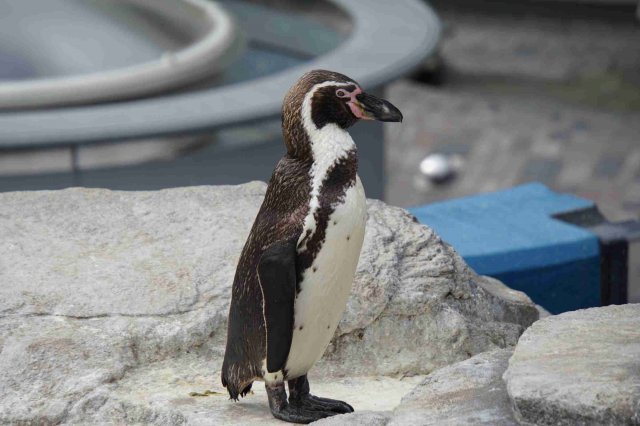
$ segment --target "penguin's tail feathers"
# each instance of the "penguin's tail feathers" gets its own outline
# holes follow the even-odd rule
[[[222,384],[227,390],[232,400],[238,401],[239,397],[243,397],[247,395],[250,391],[253,383],[253,380],[244,383],[240,383],[237,381],[231,379],[231,377],[227,376],[223,369],[222,378]]]

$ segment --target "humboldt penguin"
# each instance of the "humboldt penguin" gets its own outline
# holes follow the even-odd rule
[[[346,402],[311,395],[307,373],[322,355],[332,338],[346,306],[363,242],[366,218],[366,197],[357,172],[358,160],[356,146],[347,129],[359,120],[402,121],[402,113],[389,102],[364,92],[358,83],[345,75],[325,70],[314,70],[303,75],[285,95],[282,110],[282,128],[286,150],[272,174],[263,202],[241,253],[234,280],[228,322],[227,342],[222,370],[222,383],[234,400],[247,394],[255,380],[265,381],[270,409],[274,417],[288,422],[307,423],[333,415],[352,412],[353,408]],[[289,395],[285,392],[285,381],[288,385]]]

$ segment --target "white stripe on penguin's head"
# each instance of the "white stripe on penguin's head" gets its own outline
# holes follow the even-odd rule
[[[331,86],[350,86],[355,85],[357,88],[357,84],[353,82],[346,82],[326,81],[314,85],[307,93],[304,98],[301,110],[303,125],[309,136],[311,137],[314,131],[318,131],[318,129],[312,118],[312,101],[316,91],[324,87]]]

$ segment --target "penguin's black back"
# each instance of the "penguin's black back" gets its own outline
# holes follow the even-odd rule
[[[310,196],[310,174],[311,161],[295,159],[287,155],[280,160],[271,178],[263,202],[241,254],[234,279],[229,317],[227,343],[222,370],[222,382],[233,399],[243,396],[249,391],[252,381],[262,376],[262,362],[266,357],[266,331],[263,310],[263,298],[257,274],[257,266],[265,250],[276,242],[293,240],[297,241],[302,231],[304,219],[308,212]]]

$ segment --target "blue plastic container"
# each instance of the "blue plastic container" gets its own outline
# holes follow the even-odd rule
[[[595,207],[593,202],[570,195],[557,193],[538,183],[531,183],[501,191],[430,204],[409,209],[421,222],[431,227],[446,241],[454,247],[471,267],[480,274],[492,276],[502,281],[512,288],[525,292],[536,303],[553,313],[557,313],[600,305],[601,284],[600,271],[600,249],[598,236],[586,229],[554,218],[558,214]]]

